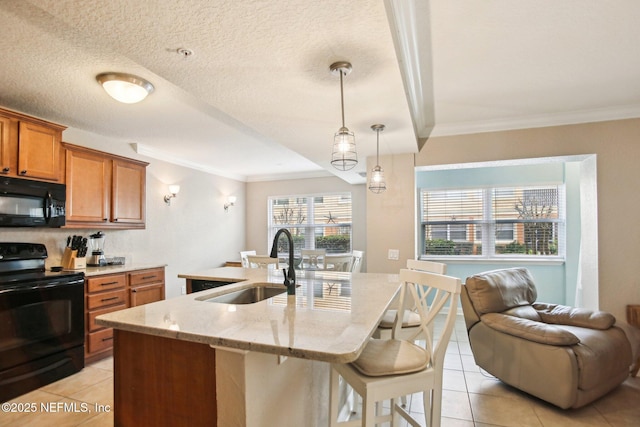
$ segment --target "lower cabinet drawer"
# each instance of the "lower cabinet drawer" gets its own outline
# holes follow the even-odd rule
[[[159,268],[155,269],[143,270],[129,273],[129,286],[135,286],[148,283],[160,282],[164,282],[164,268]]]
[[[125,288],[117,291],[105,292],[95,294],[91,294],[87,296],[87,310],[92,310],[98,308],[110,306],[118,304],[126,304],[126,296],[127,294]]]
[[[127,308],[126,304],[122,303],[117,305],[102,309],[92,311],[87,314],[87,328],[89,332],[93,332],[100,329],[105,327],[97,324],[96,324],[95,320],[97,316],[115,311],[121,310]]]
[[[106,349],[113,347],[113,329],[109,328],[104,330],[88,334],[88,352],[91,353],[100,351]]]
[[[114,275],[108,275],[102,276],[90,277],[86,279],[87,285],[87,292],[93,292],[104,291],[119,288],[124,288],[126,285],[126,274],[116,274]]]

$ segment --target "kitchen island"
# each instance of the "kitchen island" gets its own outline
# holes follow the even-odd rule
[[[152,425],[274,426],[327,425],[329,363],[347,363],[357,358],[399,288],[398,275],[327,272],[298,272],[296,296],[284,293],[253,304],[231,304],[206,301],[216,296],[238,290],[270,284],[283,287],[281,271],[226,267],[178,276],[186,279],[237,282],[229,285],[100,316],[97,321],[101,324],[115,329],[114,355],[115,417],[116,425],[129,426],[143,419]]]

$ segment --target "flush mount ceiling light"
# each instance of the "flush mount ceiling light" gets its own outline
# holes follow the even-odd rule
[[[377,135],[377,139],[376,164],[371,173],[369,185],[369,190],[377,194],[384,192],[386,189],[386,184],[384,176],[384,172],[379,163],[379,133],[385,129],[385,125],[381,124],[375,124],[371,126],[371,129],[375,131]]]
[[[342,127],[335,133],[333,147],[331,164],[337,169],[344,171],[349,170],[358,164],[354,133],[345,126],[344,113],[343,78],[351,72],[353,66],[348,62],[337,62],[330,65],[330,70],[334,75],[339,73],[340,79],[341,107],[342,117]]]
[[[140,77],[134,75],[123,73],[109,72],[97,75],[96,79],[103,87],[106,92],[113,98],[120,102],[130,104],[142,101],[146,96],[154,91],[154,86],[146,80]]]

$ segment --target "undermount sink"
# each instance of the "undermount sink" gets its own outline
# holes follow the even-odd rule
[[[243,289],[203,300],[206,302],[231,304],[251,304],[259,302],[286,292],[286,288],[282,287],[266,286],[254,286],[250,288]]]

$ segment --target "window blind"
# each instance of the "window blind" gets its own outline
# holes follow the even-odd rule
[[[273,237],[279,228],[288,228],[294,239],[294,250],[297,254],[301,249],[326,249],[328,253],[351,253],[352,217],[351,193],[329,193],[325,194],[304,196],[281,196],[269,198],[269,244],[271,244]],[[279,246],[279,252],[288,251],[288,244],[285,239],[280,239]]]
[[[549,186],[511,187],[451,190],[420,190],[420,209],[422,254],[432,256],[481,256],[485,257],[502,256],[558,256],[564,254],[564,185]]]

